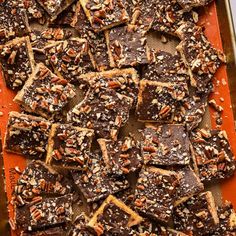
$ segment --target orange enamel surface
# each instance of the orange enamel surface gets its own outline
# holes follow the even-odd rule
[[[25,158],[19,155],[7,153],[8,152],[3,151],[3,158],[5,173],[5,177],[7,196],[9,202],[11,198],[11,194],[13,190],[17,180],[19,178],[19,174],[15,171],[15,167],[18,166],[20,170],[24,170],[25,166],[26,166],[26,162]],[[0,128],[3,140],[4,142],[4,135],[5,135],[8,118],[8,113],[11,111],[19,111],[19,106],[13,102],[13,99],[16,93],[6,88],[5,84],[2,78],[0,80],[0,111],[4,113],[2,117],[0,117]],[[10,217],[13,217],[13,208],[11,204],[8,204],[9,208],[9,213]],[[16,234],[12,232],[12,235],[16,235]]]
[[[214,81],[215,87],[215,93],[210,97],[216,100],[217,104],[221,105],[224,109],[223,114],[223,123],[220,128],[226,130],[228,136],[234,152],[236,155],[236,135],[234,125],[234,121],[230,97],[227,74],[226,71],[226,66],[222,66],[218,71],[216,75],[216,80]],[[12,191],[19,176],[14,169],[17,165],[22,171],[26,165],[26,161],[24,157],[17,155],[3,152],[3,156],[5,172],[6,182],[6,188],[8,200],[10,201]],[[222,50],[222,44],[221,40],[216,8],[215,4],[213,2],[206,10],[207,15],[201,17],[200,21],[201,25],[205,25],[205,32],[210,42],[217,48]],[[5,84],[2,78],[0,80],[0,112],[3,112],[3,116],[0,117],[0,128],[3,137],[5,133],[8,117],[8,113],[13,110],[18,112],[19,106],[13,102],[13,100],[15,93],[10,90],[6,88]],[[236,207],[236,196],[235,192],[236,186],[236,176],[225,182],[221,186],[223,198],[231,201]],[[211,119],[212,127],[215,128],[216,127],[215,120],[213,117],[215,111],[210,108],[211,115]],[[10,217],[13,217],[13,209],[9,203],[9,213]],[[219,101],[222,96],[224,98],[224,102]],[[12,232],[12,235],[16,235],[16,234]]]

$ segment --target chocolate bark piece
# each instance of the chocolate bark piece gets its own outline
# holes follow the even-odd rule
[[[90,129],[81,128],[72,126],[67,124],[53,124],[51,130],[48,143],[48,148],[46,162],[51,165],[72,169],[84,169],[87,165],[88,158],[88,154],[90,151],[92,140],[94,135],[94,131]]]
[[[190,139],[192,145],[192,149],[194,161],[194,166],[196,171],[199,175],[201,181],[206,182],[217,181],[225,179],[230,177],[234,174],[235,170],[235,159],[233,154],[225,131],[215,130],[199,129],[192,133]]]
[[[16,206],[22,206],[29,203],[33,202],[40,196],[46,197],[51,196],[58,196],[67,194],[72,192],[72,186],[68,180],[64,176],[60,174],[56,171],[50,166],[41,161],[33,161],[29,163],[19,178],[13,192],[12,203]]]
[[[57,226],[55,227],[54,227],[46,229],[35,231],[27,231],[21,232],[20,236],[65,236],[67,233],[66,229],[63,228],[65,227]]]
[[[107,174],[104,163],[100,155],[91,154],[88,163],[88,169],[82,172],[80,171],[73,171],[71,172],[74,182],[78,188],[82,193],[84,197],[88,203],[92,203],[105,198],[110,194],[114,194],[118,192],[128,188],[129,184],[125,176],[117,177],[111,176]]]
[[[15,102],[23,106],[26,111],[32,112],[46,118],[50,118],[54,116],[62,110],[75,95],[75,87],[66,80],[57,76],[50,71],[46,66],[41,63],[39,63],[36,67],[33,73],[29,78],[22,89],[17,94],[14,99]]]
[[[59,14],[64,10],[68,8],[74,1],[75,0],[37,0],[37,1],[48,14],[50,16],[50,20],[52,21],[56,19]]]
[[[30,35],[31,44],[34,51],[43,53],[43,50],[46,45],[52,43],[56,41],[59,41],[69,39],[72,34],[71,31],[61,28],[48,28],[41,31],[37,30],[32,31]]]
[[[114,67],[135,66],[150,63],[153,59],[153,55],[148,46],[146,38],[145,33],[141,28],[136,25],[129,25],[117,27],[105,32],[106,42],[107,43],[110,66]]]
[[[46,227],[51,227],[66,223],[72,221],[72,194],[68,194],[63,196],[51,198],[45,198],[39,197],[32,202],[21,207],[17,207],[15,210],[15,219],[17,224],[17,228],[30,231],[35,230]]]
[[[131,227],[140,223],[143,219],[135,212],[128,207],[122,202],[113,196],[111,194],[103,203],[100,207],[95,213],[89,222],[88,225],[90,227],[95,231],[97,235],[127,235],[130,231],[130,227]]]
[[[46,46],[44,50],[49,62],[53,67],[56,74],[60,77],[65,79],[69,82],[73,82],[77,80],[80,75],[91,71],[95,68],[93,59],[89,49],[89,45],[85,39],[77,38],[72,38],[67,40],[55,42]]]
[[[220,65],[226,61],[225,56],[223,53],[213,47],[204,34],[203,28],[192,23],[188,22],[183,24],[177,29],[176,33],[180,37],[181,41],[177,48],[181,55],[185,63],[188,68],[190,76],[190,81],[192,86],[197,88],[200,91],[204,91],[204,90],[209,82],[214,76],[216,72]]]
[[[172,123],[178,102],[185,98],[188,92],[187,83],[185,82],[169,83],[171,82],[161,82],[145,80],[140,81],[140,85],[138,99],[138,103],[136,109],[136,113],[139,121],[144,122]]]
[[[145,164],[164,166],[186,165],[189,164],[191,155],[190,152],[190,144],[187,131],[186,131],[184,126],[180,124],[165,124],[167,125],[158,126],[150,125],[146,125],[146,129],[143,132],[143,137],[144,139],[142,144],[143,154]]]
[[[215,231],[210,235],[213,236],[223,236],[221,235],[228,236],[235,236],[236,230],[236,215],[235,211],[231,202],[227,201],[223,203],[223,205],[218,207],[217,210],[218,215],[219,219],[219,225]]]
[[[45,12],[42,8],[37,2],[36,0],[23,0],[24,7],[26,10],[27,15],[29,20],[31,21],[36,20],[40,23],[44,23],[46,19],[45,19],[46,17]]]
[[[173,54],[163,51],[158,51],[155,56],[155,62],[144,67],[142,73],[142,78],[146,80],[164,82],[174,82],[185,81],[185,82],[189,79],[188,72],[187,68],[186,68],[184,63],[179,54],[171,55]]]
[[[173,171],[169,171],[153,167],[144,167],[140,173],[137,183],[135,193],[135,201],[134,199],[135,208],[140,214],[151,219],[159,221],[164,223],[168,223],[171,217],[174,205],[175,197],[176,192],[179,185],[179,181],[180,175]]]
[[[117,141],[111,140],[102,139],[98,139],[98,142],[102,151],[102,153],[103,159],[106,165],[108,173],[112,174],[113,175],[118,175],[128,174],[134,172],[138,170],[142,167],[143,160],[141,150],[140,141],[136,140],[131,136],[127,136],[122,139]]]
[[[189,131],[193,130],[198,127],[201,122],[206,111],[207,105],[208,107],[208,100],[209,92],[199,94],[196,89],[191,89],[189,94],[190,95],[183,99],[179,105],[178,110],[173,120],[177,123],[185,123],[186,129]]]
[[[198,23],[198,14],[193,11],[187,12],[187,13],[183,11],[182,7],[178,4],[176,0],[161,0],[157,1],[153,0],[152,1],[144,0],[143,1],[139,1],[139,5],[141,13],[138,19],[138,23],[147,31],[150,29],[157,31],[174,35],[176,35],[175,31],[184,21]]]
[[[41,31],[39,30],[35,30],[31,32],[30,37],[32,48],[34,52],[34,55],[36,63],[43,63],[47,62],[47,66],[52,70],[53,70],[52,66],[50,64],[47,60],[47,58],[43,50],[46,45],[54,42],[57,41],[65,40],[71,37],[72,33],[71,31],[66,29],[60,28],[48,28]]]
[[[0,3],[0,44],[3,44],[10,40],[14,39],[16,37],[22,37],[28,35],[31,30],[29,25],[26,11],[22,2],[18,3],[20,2],[17,0],[9,0],[11,1],[6,1],[2,3]]]
[[[104,0],[94,1],[96,0],[80,0],[80,3],[83,8],[86,15],[91,25],[95,32],[98,32],[106,30],[118,25],[128,22],[129,18],[128,14],[125,8],[125,1],[123,0],[106,1]]]
[[[73,223],[73,226],[71,230],[69,231],[69,235],[67,236],[94,236],[94,234],[93,233],[89,231],[88,227],[86,226],[89,221],[89,219],[83,211],[82,213],[78,215]]]
[[[106,88],[113,89],[119,93],[132,98],[134,102],[134,106],[136,104],[137,100],[139,83],[139,79],[137,71],[133,68],[129,68],[125,69],[115,69],[107,71],[101,72],[93,72],[85,74],[80,76],[79,80],[83,80],[82,81],[87,83],[91,87],[95,89],[98,88]]]
[[[27,37],[23,37],[21,38],[17,38],[5,44],[0,46],[0,61],[3,73],[3,75],[5,82],[7,86],[8,87],[14,90],[18,90],[21,89],[25,82],[33,71],[34,69],[34,57],[32,49],[29,38]]]
[[[88,41],[90,50],[92,55],[95,62],[96,68],[99,71],[103,71],[109,69],[109,62],[106,43],[105,36],[103,32],[97,33],[94,32],[79,2],[77,2],[76,7],[75,13],[71,24],[72,27],[75,28],[81,38],[85,38]]]
[[[152,25],[152,29],[158,31],[171,34],[176,35],[176,31],[180,25],[184,22],[188,22],[197,23],[198,21],[198,15],[197,13],[192,11],[190,12],[185,13],[182,9],[182,7],[178,4],[176,0],[160,0],[162,1],[157,1],[156,6],[156,10],[154,20]]]
[[[129,112],[132,106],[133,100],[129,97],[120,94],[116,92],[112,89],[105,89],[101,88],[100,90],[89,90],[86,95],[85,99],[79,104],[76,106],[69,112],[67,120],[72,123],[85,128],[94,129],[98,137],[108,139],[116,139],[120,128],[125,125],[128,120],[129,116]]]
[[[193,8],[196,7],[200,7],[205,6],[212,2],[213,1],[215,0],[177,0],[177,1],[184,10],[189,11]]]
[[[42,159],[46,156],[47,144],[50,130],[51,126],[51,122],[49,122],[43,118],[24,114],[13,111],[9,113],[9,118],[7,126],[7,132],[5,138],[5,143],[4,148],[7,152],[11,152],[24,155],[25,156],[32,159]]]
[[[177,188],[176,197],[175,206],[185,201],[194,195],[198,194],[204,190],[204,186],[197,175],[196,174],[189,165],[178,170],[176,171],[181,175],[180,180],[180,184],[178,190]]]
[[[218,218],[213,196],[211,192],[207,191],[198,195],[195,195],[185,202],[182,203],[174,209],[173,217],[174,221],[175,229],[180,230],[187,233],[195,235],[208,235],[215,230],[219,223],[219,218]]]

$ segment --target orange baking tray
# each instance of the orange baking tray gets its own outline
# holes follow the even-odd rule
[[[227,57],[230,61],[231,64],[222,66],[218,71],[216,75],[216,79],[214,81],[215,87],[215,91],[211,98],[215,99],[217,103],[221,105],[224,109],[222,116],[223,122],[220,129],[226,130],[230,142],[234,153],[236,154],[236,136],[234,124],[234,119],[230,94],[230,84],[235,84],[231,81],[236,78],[232,78],[233,71],[232,62],[231,47],[226,53]],[[218,49],[223,50],[222,38],[225,40],[223,32],[229,28],[227,18],[226,10],[222,4],[225,1],[221,0],[216,3],[212,3],[209,7],[205,8],[205,13],[200,19],[200,24],[205,26],[205,31],[208,38],[213,45]],[[10,201],[12,192],[19,176],[15,169],[17,165],[22,171],[26,165],[26,159],[21,156],[7,153],[3,151],[3,161],[5,172],[5,176],[6,194],[8,202]],[[13,110],[15,111],[19,111],[19,106],[13,102],[13,100],[15,93],[8,89],[6,87],[2,78],[0,80],[0,111],[2,115],[0,118],[0,128],[3,137],[5,133],[8,117],[8,113]],[[223,198],[231,201],[236,208],[236,196],[235,192],[236,186],[236,174],[235,177],[225,181],[220,185]],[[7,228],[7,219],[4,218],[4,211],[1,212],[6,205],[4,199],[0,199],[0,235],[8,235],[6,230]],[[215,111],[210,108],[211,119],[210,121],[212,128],[216,128],[215,120],[213,117]],[[13,210],[11,204],[8,203],[9,218],[13,217]],[[11,231],[9,235],[17,235],[16,232]],[[224,102],[220,102],[220,97],[224,97]],[[0,185],[2,191],[0,197],[3,193],[4,187]],[[217,15],[217,7],[221,8]],[[219,24],[226,21],[226,24],[221,25]],[[228,69],[229,65],[231,65],[230,72]],[[222,11],[225,10],[223,17],[222,15]],[[229,43],[227,43],[226,48],[229,47]]]

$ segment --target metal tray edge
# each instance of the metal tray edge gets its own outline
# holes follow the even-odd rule
[[[228,78],[229,83],[231,100],[232,108],[234,116],[234,120],[236,120],[236,33],[233,22],[232,12],[229,0],[217,0],[217,11],[219,22],[220,29],[223,48],[227,58],[227,67],[226,67]]]

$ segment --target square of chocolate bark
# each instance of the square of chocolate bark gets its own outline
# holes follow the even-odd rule
[[[175,229],[180,230],[188,234],[193,235],[209,235],[214,232],[219,223],[219,219],[217,215],[217,211],[212,193],[208,191],[208,192],[201,193],[192,197],[186,201],[182,203],[175,208],[173,213],[173,217]]]
[[[47,145],[49,134],[51,127],[51,123],[43,118],[24,114],[13,111],[9,113],[9,118],[7,126],[7,131],[5,137],[4,149],[9,152],[20,154],[32,159],[41,159],[45,158],[47,149]]]
[[[96,33],[93,30],[88,19],[85,14],[84,11],[79,2],[77,2],[74,16],[72,20],[71,26],[76,30],[81,38],[85,38],[88,41],[91,53],[95,62],[96,68],[99,71],[103,71],[109,69],[110,66],[108,57],[107,48],[104,32]]]
[[[26,111],[34,113],[46,118],[52,118],[56,114],[62,111],[62,110],[75,95],[75,87],[66,80],[57,76],[50,71],[43,63],[39,63],[36,67],[33,73],[29,78],[23,87],[14,98],[14,102],[15,102],[22,106]]]
[[[46,54],[48,61],[53,67],[56,74],[60,77],[65,79],[69,82],[75,82],[81,74],[87,73],[95,69],[94,61],[90,52],[88,43],[85,39],[77,38],[71,38],[66,40],[62,41],[55,42],[46,46],[44,49],[44,53]]]
[[[235,211],[231,202],[227,201],[225,202],[224,202],[222,206],[218,206],[217,209],[217,211],[219,219],[219,224],[215,231],[210,235],[215,236],[223,236],[221,235],[230,236],[235,236],[236,232],[236,215]]]
[[[71,171],[72,177],[75,184],[82,193],[84,197],[88,203],[92,203],[106,198],[108,195],[117,193],[128,188],[129,184],[128,180],[123,176],[119,177],[115,177],[107,174],[106,168],[100,154],[91,154],[88,163],[88,167],[84,172],[78,171]]]
[[[146,80],[164,82],[181,82],[179,81],[187,82],[189,78],[188,73],[188,71],[182,59],[179,54],[176,54],[172,55],[171,53],[163,51],[157,51],[155,55],[155,61],[152,63],[145,66],[144,67],[142,71],[142,78]]]
[[[199,129],[191,133],[190,139],[191,143],[195,169],[199,176],[202,182],[206,182],[217,181],[225,179],[231,177],[234,173],[236,168],[235,163],[235,158],[233,153],[229,142],[227,136],[226,131],[214,130]]]
[[[85,98],[82,102],[77,105],[69,112],[67,120],[78,126],[86,128],[93,129],[98,137],[108,139],[116,139],[120,128],[125,125],[129,118],[129,112],[131,108],[134,100],[129,97],[120,94],[116,92],[112,89],[108,89],[100,88],[102,89],[90,90],[88,91]]]
[[[91,147],[92,139],[93,141],[94,131],[90,129],[83,128],[72,126],[69,124],[53,124],[51,130],[48,142],[48,148],[47,152],[46,163],[55,166],[72,169],[84,169],[87,165],[88,157]]]
[[[182,8],[186,11],[190,11],[192,8],[205,6],[213,1],[214,0],[177,0],[177,1]]]
[[[15,208],[15,219],[17,228],[30,231],[35,230],[42,228],[56,226],[67,223],[72,221],[72,217],[73,213],[72,208],[72,198],[73,200],[72,194],[68,194],[63,196],[43,199],[42,197],[39,197],[29,204],[23,205],[25,206]]]
[[[141,171],[136,185],[134,201],[135,209],[142,215],[146,217],[163,223],[167,223],[170,221],[174,205],[176,192],[179,185],[179,181],[180,177],[176,172],[172,171],[165,170],[153,167],[144,167]]]
[[[127,174],[138,171],[142,167],[143,161],[140,142],[136,140],[131,135],[117,141],[111,140],[102,139],[98,139],[98,142],[102,151],[102,153],[103,159],[106,165],[108,173],[112,175],[120,175]]]
[[[153,0],[144,0],[139,2],[139,7],[141,12],[138,18],[137,23],[147,31],[151,29],[155,31],[161,32],[173,35],[176,35],[175,32],[177,29],[183,22],[188,21],[196,23],[198,22],[198,14],[193,11],[188,12],[184,12],[182,8],[176,1],[170,0],[161,0],[157,1]]]
[[[154,56],[147,44],[147,39],[145,35],[145,31],[137,25],[128,25],[126,26],[122,26],[114,28],[105,32],[106,41],[107,45],[110,64],[111,67],[119,67],[135,66],[140,65],[147,64],[153,61]]]
[[[172,123],[178,102],[185,98],[188,92],[187,82],[172,83],[168,82],[161,82],[145,80],[141,80],[139,90],[137,107],[136,108],[136,113],[139,121],[144,122]]]
[[[168,166],[185,165],[189,164],[191,156],[190,149],[190,144],[187,131],[183,125],[179,124],[167,124],[159,126],[150,125],[146,125],[146,129],[144,129],[143,134],[143,141],[142,145],[144,161],[146,164],[164,166]]]
[[[154,20],[152,24],[152,29],[158,31],[174,35],[176,35],[176,31],[180,25],[184,22],[188,22],[197,23],[199,18],[197,13],[193,11],[188,12],[184,12],[182,8],[176,1],[170,0],[163,0],[159,1],[156,1],[156,2],[153,7],[156,5],[156,10],[154,14]]]
[[[40,196],[59,196],[67,194],[72,192],[72,186],[70,182],[63,175],[59,173],[50,166],[45,163],[41,161],[33,161],[28,164],[24,171],[22,173],[17,182],[12,195],[12,201],[13,205],[18,206],[22,206],[30,203],[36,199]]]
[[[195,88],[192,88],[188,96],[181,101],[179,105],[178,110],[174,118],[174,122],[179,123],[184,123],[186,127],[187,130],[189,131],[193,130],[198,127],[201,122],[206,111],[206,109],[208,105],[208,99],[210,91],[210,90],[203,93],[199,94]]]
[[[107,71],[99,72],[93,72],[85,74],[80,76],[79,80],[81,80],[86,83],[91,87],[95,89],[98,88],[104,88],[113,89],[117,92],[121,94],[132,98],[134,102],[134,105],[136,105],[138,95],[139,85],[139,77],[137,71],[133,68],[128,68],[124,69],[115,69]]]
[[[181,55],[185,63],[188,68],[190,76],[190,81],[192,86],[197,88],[200,91],[204,91],[207,85],[213,78],[220,65],[226,61],[224,54],[217,49],[213,47],[204,34],[203,28],[192,23],[188,22],[183,24],[177,29],[176,33],[180,37],[181,41],[177,48]]]
[[[25,37],[21,38],[17,38],[9,42],[4,45],[0,45],[0,62],[2,70],[3,77],[7,86],[8,87],[14,90],[18,90],[22,88],[25,82],[30,76],[34,69],[34,57],[32,49],[29,38],[28,37]]]
[[[103,235],[101,234],[108,235],[127,235],[130,231],[130,227],[131,227],[140,223],[143,219],[135,212],[118,199],[111,195],[103,202],[103,203],[100,207],[94,214],[90,221],[89,220],[88,226],[92,228],[97,234],[98,235]]]
[[[75,0],[37,0],[37,1],[48,14],[50,18],[51,21],[55,20],[59,14],[70,6],[74,1]]]
[[[112,1],[100,0],[99,1],[93,0],[80,0],[80,3],[83,8],[86,15],[91,25],[95,32],[103,31],[107,29],[109,29],[115,26],[125,23],[129,20],[129,17],[127,12],[125,8],[125,1],[123,0],[116,0]]]
[[[16,37],[22,37],[28,35],[31,30],[29,24],[26,11],[23,4],[17,0],[12,0],[10,1],[6,1],[0,4],[0,44],[3,44],[10,40],[15,38]]]
[[[194,195],[198,194],[204,190],[204,186],[200,179],[190,166],[186,166],[177,170],[177,173],[179,173],[181,177],[180,178],[180,184],[178,188],[176,193],[176,197],[175,206],[176,206],[185,201]]]

